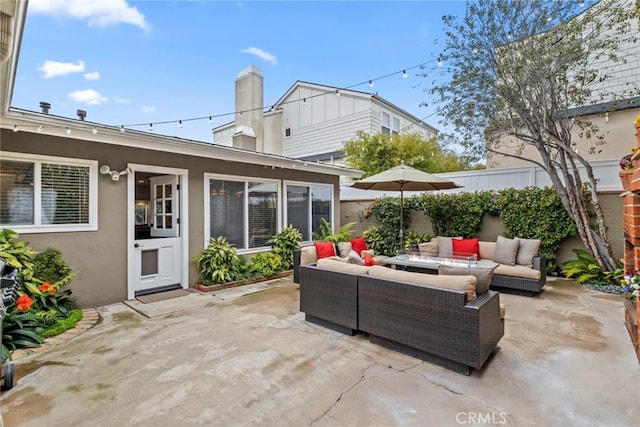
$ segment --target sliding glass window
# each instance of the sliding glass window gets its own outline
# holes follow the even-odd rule
[[[324,185],[286,184],[286,224],[291,225],[296,228],[301,232],[303,241],[309,241],[314,240],[314,233],[318,232],[323,219],[330,223],[332,222],[333,202],[332,198],[333,188],[331,185]]]

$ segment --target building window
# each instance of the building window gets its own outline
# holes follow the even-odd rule
[[[291,128],[286,128],[285,131],[285,137],[290,137],[291,135]]]
[[[400,120],[399,118],[388,113],[384,111],[382,113],[382,127],[381,132],[386,135],[397,134],[400,132]]]
[[[208,221],[208,238],[223,236],[239,250],[244,250],[268,246],[268,241],[278,230],[279,210],[278,206],[279,194],[279,185],[278,181],[252,180],[225,176],[221,177],[208,176],[208,198],[205,205],[208,209],[207,217]]]
[[[3,158],[0,162],[0,225],[23,232],[75,231],[92,230],[96,229],[97,217],[97,162],[52,158],[41,158],[37,159],[33,156],[9,153],[3,153]]]
[[[303,241],[309,241],[314,240],[313,233],[318,233],[323,218],[331,224],[332,220],[333,207],[332,192],[333,189],[331,185],[318,185],[288,184],[286,187],[286,224],[291,225],[296,228],[301,232]]]

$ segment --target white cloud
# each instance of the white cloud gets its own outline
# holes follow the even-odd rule
[[[130,104],[131,101],[132,100],[123,98],[115,97],[113,99],[116,104]]]
[[[70,92],[68,96],[72,99],[77,102],[83,103],[87,105],[99,105],[103,103],[107,102],[108,98],[104,97],[98,92],[92,89],[88,89],[86,90]]]
[[[85,71],[85,65],[84,61],[77,61],[76,64],[70,63],[64,63],[50,60],[46,60],[41,67],[38,68],[38,70],[44,72],[42,77],[46,79],[59,76],[67,75],[67,74],[83,72]]]
[[[145,30],[150,30],[150,25],[146,22],[145,17],[137,8],[130,5],[124,0],[29,0],[29,12],[56,17],[69,17],[87,22],[89,26],[105,27],[110,25],[127,24],[133,25]]]
[[[96,80],[100,79],[100,73],[96,71],[97,72],[92,72],[86,73],[84,74],[84,78],[87,80]]]
[[[277,65],[278,63],[277,59],[276,59],[275,55],[272,54],[268,52],[262,50],[256,47],[251,46],[251,47],[242,50],[243,53],[246,53],[254,55],[272,64],[273,65]]]
[[[150,114],[156,111],[156,108],[152,106],[143,106],[142,109],[143,112],[147,114]]]

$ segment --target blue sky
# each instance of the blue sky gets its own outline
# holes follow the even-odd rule
[[[155,133],[211,142],[211,128],[232,121],[233,115],[215,118],[212,126],[207,120],[187,121],[192,118],[223,115],[234,111],[234,81],[239,71],[251,65],[258,66],[264,74],[264,105],[274,104],[298,79],[342,88],[374,79],[374,87],[364,84],[352,89],[376,93],[421,119],[433,114],[434,108],[420,107],[420,103],[428,99],[423,90],[431,80],[416,76],[418,68],[408,69],[424,62],[435,71],[439,49],[435,39],[443,40],[441,15],[446,14],[463,15],[465,7],[464,1],[246,1],[240,2],[204,1],[30,0],[18,65],[12,106],[39,112],[39,101],[51,102],[51,114],[75,118],[77,109],[87,110],[87,121],[119,126],[141,123],[154,123]],[[184,120],[181,129],[176,122],[160,126],[157,122]],[[438,128],[437,115],[425,120]],[[408,78],[402,78],[402,69],[407,69]],[[147,131],[147,125],[132,128]],[[396,72],[393,76],[375,79]]]

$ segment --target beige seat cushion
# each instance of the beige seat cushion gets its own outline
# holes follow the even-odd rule
[[[372,266],[368,271],[369,275],[377,278],[400,281],[418,285],[424,285],[448,289],[459,290],[466,292],[468,301],[472,301],[476,299],[476,278],[473,276],[460,276],[442,275],[426,274],[392,269],[380,266]]]
[[[479,241],[479,245],[480,259],[491,260],[493,260],[494,253],[496,244],[496,242],[491,242]]]
[[[500,304],[500,318],[503,319],[505,318],[506,310],[505,305],[501,303]]]
[[[374,258],[372,259],[376,262],[375,263],[379,265],[382,264],[385,259],[389,258],[388,256],[384,255],[376,255],[372,257]]]
[[[305,246],[301,248],[301,253],[300,264],[302,265],[315,263],[317,260],[317,254],[316,249],[314,245],[310,245],[312,246]]]
[[[517,277],[536,280],[541,278],[541,271],[529,267],[518,265],[512,266],[500,264],[493,272],[494,275],[500,275],[504,276]]]
[[[318,260],[316,266],[326,270],[340,272],[354,274],[366,274],[369,268],[362,265],[352,264],[344,262],[341,258],[337,257],[330,257],[324,258]]]

